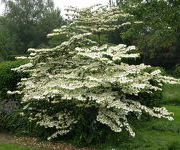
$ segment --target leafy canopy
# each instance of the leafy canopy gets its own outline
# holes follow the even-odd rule
[[[180,30],[180,1],[178,0],[124,0],[126,1],[117,0],[117,3],[120,9],[123,9],[124,11],[133,15],[133,20],[142,21],[142,23],[137,25],[138,24],[133,24],[124,30],[126,31],[121,32],[122,37],[126,39],[130,39],[131,43],[135,43],[137,47],[141,49],[144,53],[144,60],[150,64],[158,65],[162,65],[166,68],[168,64],[169,65],[175,64],[179,63],[179,59],[180,53],[179,49],[180,45],[179,46]],[[155,60],[156,62],[152,61]]]
[[[60,10],[54,7],[54,4],[52,0],[6,0],[5,3],[6,8],[2,18],[1,24],[3,27],[5,29],[0,31],[0,35],[1,34],[9,36],[6,38],[5,45],[1,50],[7,51],[5,52],[10,55],[19,54],[24,54],[28,48],[33,47],[42,47],[46,45],[48,41],[47,40],[46,36],[50,31],[51,33],[54,28],[60,27],[64,22],[63,18],[62,18]]]

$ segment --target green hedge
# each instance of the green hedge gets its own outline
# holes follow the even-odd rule
[[[14,71],[10,70],[13,68],[15,68],[23,64],[27,63],[27,60],[17,60],[15,61],[9,61],[0,63],[0,97],[1,101],[4,99],[9,98],[7,94],[7,91],[10,90],[15,90],[17,86],[17,84],[23,76],[24,77],[28,75],[23,73],[18,73]]]

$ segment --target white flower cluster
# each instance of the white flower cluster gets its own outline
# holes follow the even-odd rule
[[[130,47],[126,47],[126,45],[122,44],[118,44],[120,45],[114,46],[103,45],[100,47],[94,46],[90,48],[91,49],[85,48],[85,49],[77,47],[75,50],[79,53],[76,54],[78,55],[91,58],[92,59],[97,59],[101,60],[101,61],[106,63],[106,62],[114,64],[114,60],[121,60],[123,58],[138,58],[140,56],[139,53],[133,54],[129,54],[130,51],[135,50],[135,47],[129,46]],[[107,59],[110,58],[112,59]]]
[[[109,24],[113,22],[120,16],[130,16],[127,14],[120,14],[118,10],[114,8],[110,10],[108,8],[105,13],[100,9],[93,11],[90,8],[76,11],[76,15],[75,24],[79,21],[84,23],[84,31],[80,33],[78,27],[76,33],[73,33],[69,40],[54,48],[48,49],[29,49],[30,54],[28,58],[29,59],[29,63],[14,69],[16,71],[22,71],[31,73],[29,78],[23,78],[18,85],[22,92],[8,92],[12,94],[19,93],[23,94],[22,102],[24,105],[24,115],[29,115],[29,120],[34,121],[38,124],[47,128],[52,128],[57,130],[49,139],[68,133],[72,129],[72,125],[79,122],[79,118],[76,114],[76,108],[82,107],[86,108],[94,106],[98,113],[96,117],[97,121],[110,127],[115,132],[121,132],[124,127],[129,132],[131,136],[135,136],[135,135],[128,122],[127,116],[131,113],[136,114],[138,119],[144,112],[154,117],[161,118],[165,118],[172,120],[171,114],[164,108],[149,108],[136,101],[132,98],[137,96],[141,93],[152,93],[156,91],[162,90],[163,83],[179,83],[179,80],[170,77],[162,76],[160,70],[157,70],[149,72],[145,71],[152,67],[150,66],[142,64],[136,65],[130,65],[123,60],[126,59],[135,59],[141,56],[135,51],[135,46],[128,46],[121,44],[114,46],[107,45],[97,46],[92,46],[97,44],[88,37],[94,33],[95,29],[85,32],[89,26],[87,24],[91,23],[99,25],[101,28],[105,22]],[[55,30],[54,32],[68,31],[69,28],[63,27],[62,30]],[[84,12],[91,12],[92,16],[86,13]],[[152,81],[156,82],[158,84],[152,84]],[[97,31],[100,28],[94,27]],[[127,95],[132,96],[131,100]]]
[[[123,26],[131,24],[129,21],[125,21],[126,18],[131,17],[133,16],[131,15],[123,12],[117,7],[109,7],[98,4],[87,8],[80,9],[73,7],[68,7],[70,8],[66,9],[67,13],[67,16],[73,20],[73,21],[70,25],[66,26],[62,26],[60,29],[56,29],[51,33],[46,36],[50,37],[60,35],[65,35],[66,37],[70,37],[74,35],[78,32],[86,33],[87,32],[91,32],[94,34],[98,34],[106,32],[113,31]],[[125,22],[120,25],[116,22],[121,18]]]

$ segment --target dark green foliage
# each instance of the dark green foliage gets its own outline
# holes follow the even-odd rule
[[[138,65],[142,63],[142,58],[122,58],[122,60],[121,61],[125,63],[128,63],[130,65]]]
[[[168,149],[169,150],[179,150],[180,148],[180,144],[177,142],[173,142],[169,144]]]
[[[48,43],[48,47],[54,47],[58,45],[60,45],[60,44],[68,39],[65,35],[61,35],[59,36],[55,36],[50,38]]]
[[[72,138],[73,136],[72,140],[76,143],[75,144],[82,146],[83,145],[87,145],[93,143],[101,142],[106,139],[105,138],[101,138],[105,136],[108,130],[109,132],[110,130],[110,129],[104,125],[103,125],[96,121],[97,112],[97,108],[95,107],[88,107],[88,104],[86,104],[87,106],[87,108],[82,107],[80,106],[78,110],[76,115],[78,116],[79,123],[74,126],[74,131],[71,133],[70,134]]]
[[[153,107],[157,106],[155,107],[161,106],[162,102],[162,91],[154,91],[154,92],[150,94],[144,93],[140,93],[138,97],[132,97],[135,99],[140,102],[142,103],[140,104],[142,104],[149,107]]]
[[[97,145],[97,147],[100,147],[100,145],[112,144],[113,145],[118,145],[119,142],[124,141],[124,139],[128,140],[128,138],[132,138],[125,132],[119,133],[113,133],[109,128],[104,125],[98,125],[100,126],[96,127],[97,131],[92,133],[88,135],[83,133],[79,134],[81,133],[75,135],[71,134],[69,136],[63,137],[65,139],[66,143],[67,141],[77,146],[83,147],[81,146],[87,146],[92,147],[90,146],[94,145],[92,146]],[[62,138],[61,140],[63,140]],[[80,133],[80,130],[79,131]]]
[[[12,46],[11,42],[13,38],[13,36],[10,36],[10,35],[5,25],[4,26],[6,19],[7,18],[0,16],[0,62],[4,60],[7,60],[8,58],[8,56],[10,52],[7,50],[13,47],[10,46]]]
[[[0,130],[7,131],[14,134],[24,136],[40,137],[42,139],[47,139],[50,133],[42,127],[39,126],[32,122],[29,122],[28,118],[20,115],[21,110],[17,108],[17,109],[12,112],[6,113],[4,112],[0,113],[0,122],[1,122],[0,126]]]
[[[64,22],[59,9],[55,9],[54,4],[52,0],[16,0],[14,1],[10,0],[5,1],[6,11],[4,14],[4,16],[0,17],[0,50],[1,54],[0,55],[3,59],[1,60],[6,60],[8,59],[8,55],[20,54],[24,54],[27,50],[29,48],[33,47],[35,48],[40,47],[44,47],[48,44],[48,40],[46,36],[49,33],[55,28],[59,28]]]
[[[173,69],[173,70],[172,74],[176,77],[180,78],[180,64],[176,65]]]
[[[120,34],[122,38],[126,39],[127,44],[135,44],[143,53],[144,58],[144,62],[153,65],[159,66],[170,67],[178,63],[180,59],[180,53],[179,49],[180,47],[179,43],[180,33],[180,17],[179,13],[180,7],[180,1],[176,0],[168,0],[166,1],[162,0],[158,0],[144,1],[144,3],[138,0],[129,0],[123,1],[117,0],[120,8],[121,9],[133,15],[134,15],[132,22],[137,21],[141,21],[144,23],[136,24],[132,23],[131,26],[125,28]],[[137,7],[131,7],[135,5]]]
[[[2,98],[2,100],[3,100],[10,97],[7,95],[7,91],[10,90],[16,90],[17,84],[23,76],[24,77],[28,75],[23,73],[18,73],[11,70],[13,68],[15,68],[23,64],[27,63],[27,61],[25,60],[18,60],[16,61],[11,61],[0,63],[0,80],[1,78],[0,83],[0,102]]]

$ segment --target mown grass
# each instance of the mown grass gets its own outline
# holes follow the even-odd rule
[[[164,89],[163,90],[163,99],[165,102],[165,103],[169,104],[180,105],[180,85],[165,85]]]
[[[103,150],[180,150],[180,85],[166,85],[164,89],[163,96],[163,100],[164,98],[165,105],[164,105],[169,111],[174,113],[174,119],[173,121],[169,121],[164,119],[151,119],[146,121],[138,122],[140,121],[134,122],[134,130],[136,133],[136,137],[134,138],[128,137],[128,135],[120,134],[110,136],[106,142],[100,145],[98,145],[94,146],[98,149]]]
[[[29,148],[15,145],[7,144],[0,144],[0,150],[38,150],[40,149]]]

